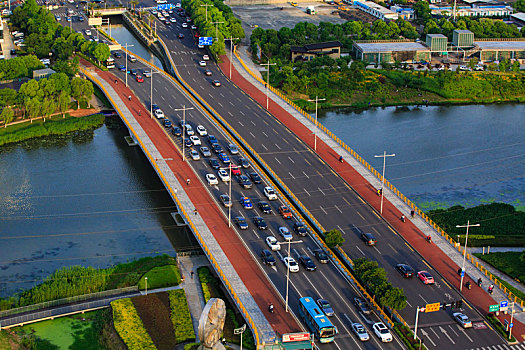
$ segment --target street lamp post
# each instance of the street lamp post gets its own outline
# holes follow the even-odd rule
[[[230,45],[231,53],[230,58],[229,73],[229,77],[230,81],[232,77],[232,70],[233,52],[233,40],[238,40],[241,38],[236,38],[230,37]]]
[[[182,158],[184,162],[185,160],[185,129],[186,131],[185,122],[185,114],[186,110],[191,110],[195,109],[192,107],[188,107],[188,109],[184,104],[183,107],[179,109],[174,109],[174,111],[183,111],[183,115],[182,132]]]
[[[314,140],[314,150],[316,150],[316,146],[317,140],[316,136],[318,127],[318,103],[319,101],[323,101],[327,100],[325,98],[321,99],[318,99],[318,96],[316,96],[315,100],[308,100],[309,102],[313,102],[315,101],[315,121]]]
[[[150,118],[153,118],[153,108],[152,110],[153,102],[153,74],[161,73],[159,70],[155,71],[151,70],[151,74],[150,89]]]
[[[199,6],[203,7],[204,6],[206,10],[206,16],[205,14],[206,18],[206,23],[207,21],[207,8],[210,6],[215,6],[212,4],[204,4]]]
[[[228,165],[229,173],[229,179],[230,177],[229,186],[229,190],[228,195],[230,199],[231,204],[228,208],[228,226],[231,227],[231,208],[233,204],[233,203],[231,196],[231,192],[232,176],[232,164],[230,163],[229,167]],[[227,170],[224,168],[220,168],[218,169]]]
[[[218,24],[223,24],[226,22],[222,22],[216,21],[218,22],[211,22],[212,26],[214,23],[216,26],[216,37],[218,41]]]
[[[135,45],[130,45],[127,43],[124,45],[125,47],[126,58],[125,56],[126,65],[125,70],[126,70],[125,74],[126,78],[125,79],[125,84],[127,88],[128,86],[128,66],[127,68],[128,62],[128,47],[132,47]]]
[[[466,235],[464,247],[463,260],[461,272],[460,284],[459,288],[460,292],[462,291],[463,281],[465,273],[465,263],[466,257],[467,243],[468,239],[469,227],[478,227],[481,225],[479,224],[470,224],[470,221],[468,220],[466,225],[456,225],[456,228],[466,228]]]
[[[109,28],[109,36],[112,37],[111,32],[111,26],[110,19],[108,18],[106,19],[102,19],[102,21],[103,23],[101,24],[106,24],[104,23],[106,20]]]
[[[145,277],[145,294],[147,297],[147,285],[148,277]]]
[[[286,290],[285,307],[285,311],[289,313],[288,308],[289,290],[289,277],[290,269],[288,265],[287,270],[287,275]],[[301,240],[292,242],[291,239],[288,242],[288,253],[287,255],[289,259],[290,257],[290,246],[293,242],[295,244],[298,243],[302,243],[303,241]]]
[[[269,105],[269,76],[270,66],[275,65],[277,65],[277,63],[272,63],[268,62],[268,63],[261,64],[259,65],[266,66],[267,66],[267,72],[266,91],[266,108],[268,111]]]
[[[386,161],[386,157],[394,157],[395,155],[396,154],[391,154],[387,155],[386,152],[385,150],[383,155],[376,155],[373,157],[379,158],[383,158],[383,169],[382,173],[381,190],[380,188],[381,195],[380,210],[380,214],[382,214],[383,204],[384,193],[385,175]]]
[[[511,317],[509,327],[509,340],[513,339],[512,338],[513,319],[514,309],[515,302],[512,302]]]
[[[245,324],[241,327],[233,330],[235,335],[239,335],[240,333],[240,350],[244,349],[243,348],[243,340],[242,342],[243,333],[245,332],[246,328],[246,324]]]

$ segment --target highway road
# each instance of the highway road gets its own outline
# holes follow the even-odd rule
[[[278,175],[326,229],[339,228],[346,239],[344,249],[352,259],[364,256],[375,260],[385,268],[392,283],[404,289],[409,303],[408,307],[401,312],[406,321],[413,324],[415,315],[415,307],[434,302],[460,300],[459,294],[430,267],[372,208],[362,201],[355,191],[306,145],[259,105],[227,80],[213,62],[208,61],[206,68],[198,65],[205,51],[196,48],[192,31],[181,27],[181,19],[177,18],[176,25],[166,26],[160,22],[156,25],[158,32],[167,45],[179,72],[185,81],[219,113],[223,116]],[[380,346],[372,335],[372,342],[361,344],[349,333],[350,319],[367,323],[351,304],[355,291],[331,265],[319,265],[316,272],[302,272],[292,275],[290,301],[292,309],[296,310],[298,296],[308,295],[328,298],[337,311],[334,321],[340,332],[333,347],[342,349],[359,346],[364,348]],[[474,322],[476,327],[465,331],[455,323],[449,312],[443,311],[420,315],[420,326],[428,348],[470,348],[499,344],[503,341],[485,324],[479,314],[466,305],[464,311]],[[154,75],[154,101],[177,124],[183,114],[173,110],[184,106],[194,106],[194,110],[187,112],[186,116],[191,125],[201,124],[218,136],[222,133],[213,126],[214,122],[180,91],[176,91],[172,83],[158,75]],[[396,273],[393,266],[398,263],[408,263],[417,271],[425,269],[436,278],[436,285],[426,286],[416,279],[406,280]],[[250,223],[250,230],[238,233],[257,256],[264,245],[264,233],[254,230]],[[246,212],[237,212],[239,206],[237,199],[242,193],[255,200],[263,197],[261,191],[262,185],[255,186],[252,190],[242,190],[235,184],[233,197],[235,212],[250,217]],[[275,269],[263,267],[282,295],[285,281],[285,267],[279,261]],[[143,84],[130,79],[130,84],[137,95],[150,107],[149,78]],[[299,252],[312,256],[311,252],[318,248],[311,239],[305,238],[303,243],[292,246],[292,257]],[[379,239],[376,247],[366,247],[359,237],[359,231],[371,232]],[[284,224],[282,219],[273,214],[269,223],[269,231],[277,236],[275,229]],[[211,171],[205,161],[194,161],[194,168],[201,174]],[[221,184],[216,188],[209,189],[215,199],[219,191],[226,192],[225,185]],[[86,22],[74,22],[75,29],[87,27]],[[219,79],[223,86],[216,87],[211,84],[212,79]],[[129,68],[143,68],[142,63],[129,63]],[[205,68],[212,71],[212,77],[204,75]],[[226,145],[226,135],[221,135],[221,142]],[[123,78],[125,73],[115,70],[116,74]],[[123,58],[115,60],[117,64],[124,64]],[[185,34],[183,39],[178,38],[179,33]],[[182,139],[176,138],[179,145]]]

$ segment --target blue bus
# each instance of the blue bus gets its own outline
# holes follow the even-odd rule
[[[312,297],[303,297],[299,299],[299,314],[309,329],[321,343],[328,343],[334,341],[334,337],[337,333],[337,329],[328,318],[321,310]]]

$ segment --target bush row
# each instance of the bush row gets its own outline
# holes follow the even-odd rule
[[[492,324],[498,333],[500,333],[507,341],[509,335],[504,326],[501,322],[493,313],[489,313],[487,316],[487,320]],[[513,335],[509,341],[514,342],[516,342],[516,340]]]
[[[178,290],[172,290],[168,292],[170,302],[171,314],[171,319],[175,333],[176,344],[184,343],[190,341],[195,341],[196,338],[185,292],[182,288]]]
[[[130,298],[121,299],[111,302],[111,306],[113,311],[113,320],[116,331],[129,349],[138,350],[156,349],[155,345],[146,330]]]
[[[421,347],[419,346],[420,340],[418,339],[414,339],[414,334],[411,329],[404,325],[400,323],[395,323],[393,328],[396,333],[402,340],[405,345],[411,350],[424,350],[428,349],[423,345]]]

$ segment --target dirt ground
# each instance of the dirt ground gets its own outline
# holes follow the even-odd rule
[[[170,307],[168,294],[165,292],[160,293],[150,294],[146,296],[139,296],[131,299],[148,333],[152,339],[157,349],[162,350],[173,350],[176,345],[175,334],[170,317]]]
[[[300,2],[297,7],[291,6],[289,2],[284,3],[263,5],[239,6],[230,6],[236,17],[240,19],[247,38],[243,40],[243,44],[249,45],[249,39],[253,30],[257,26],[266,29],[273,29],[278,30],[283,27],[293,28],[298,22],[309,22],[317,25],[321,22],[339,23],[343,23],[347,20],[340,18],[337,6],[328,4],[323,2]],[[305,12],[307,6],[314,6],[317,12],[315,15],[310,15]]]

